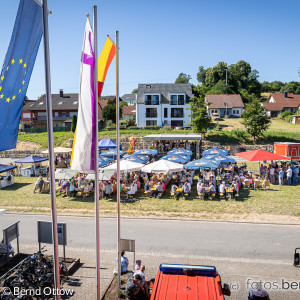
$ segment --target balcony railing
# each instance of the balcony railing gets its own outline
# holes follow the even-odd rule
[[[146,118],[157,118],[157,113],[146,113]]]
[[[155,101],[151,100],[145,100],[145,105],[159,105],[159,100],[153,100]]]

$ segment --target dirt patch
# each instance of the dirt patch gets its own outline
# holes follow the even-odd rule
[[[121,286],[120,291],[118,287],[117,277],[115,276],[112,281],[109,287],[105,293],[102,297],[103,300],[120,299],[126,299],[125,293],[127,281],[130,275],[129,275],[126,274],[121,276]]]
[[[36,143],[24,141],[18,141],[17,144],[16,148],[13,150],[26,150],[41,149],[41,145],[36,144]]]

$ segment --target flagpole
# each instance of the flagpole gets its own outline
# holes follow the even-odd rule
[[[47,0],[43,0],[43,20],[44,42],[44,49],[45,71],[46,97],[47,124],[48,130],[48,143],[49,159],[50,181],[51,208],[52,222],[52,229],[53,251],[54,275],[54,287],[58,292],[60,289],[60,281],[59,264],[58,241],[57,222],[56,199],[54,164],[54,156],[53,133],[52,103],[51,90],[50,60],[49,42],[48,19],[48,15]],[[59,293],[55,293],[55,299],[60,300],[61,298]]]
[[[121,284],[121,248],[120,227],[120,142],[119,121],[119,33],[117,30],[115,34],[116,38],[116,123],[117,145],[117,230],[118,260],[118,287],[120,290]]]
[[[99,212],[99,183],[98,160],[98,70],[97,65],[98,67],[97,58],[98,57],[97,50],[97,6],[93,6],[93,19],[94,41],[94,55],[95,59],[94,72],[94,85],[95,99],[95,103],[94,110],[95,108],[96,128],[96,140],[94,152],[95,156],[95,167],[94,165],[95,173],[95,185],[94,189],[95,203],[95,221],[96,231],[95,229],[96,237],[96,269],[97,291],[97,300],[100,300],[100,235]]]

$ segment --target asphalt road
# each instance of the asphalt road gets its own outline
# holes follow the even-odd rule
[[[121,238],[136,239],[136,251],[146,253],[152,253],[202,256],[224,258],[258,260],[269,260],[292,263],[293,258],[293,252],[296,246],[300,247],[300,226],[286,225],[274,225],[216,222],[148,219],[133,219],[123,218],[121,222]],[[94,248],[95,233],[93,217],[78,217],[64,216],[58,218],[58,221],[67,223],[68,246],[75,248]],[[27,215],[5,214],[0,217],[0,230],[16,221],[20,221],[20,237],[21,251],[22,245],[32,245],[37,244],[37,220],[50,220],[50,217],[42,215]],[[117,239],[117,218],[100,218],[101,232],[101,249],[108,250],[116,249]]]

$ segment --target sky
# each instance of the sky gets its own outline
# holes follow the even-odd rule
[[[300,64],[299,14],[300,8],[300,0],[288,0],[284,1],[274,0],[212,0],[208,1],[198,0],[156,0],[148,1],[126,0],[48,0],[48,7],[53,13],[49,17],[51,80],[52,94],[58,93],[61,88],[66,93],[77,93],[79,85],[80,58],[87,12],[92,16],[93,4],[98,6],[98,53],[99,55],[108,34],[115,40],[115,31],[119,30],[120,60],[120,95],[131,92],[141,83],[173,83],[181,71],[192,76],[191,83],[197,84],[197,73],[199,66],[211,67],[222,61],[233,64],[240,60],[248,61],[252,68],[259,70],[259,81],[271,81],[278,80],[286,82],[299,80],[298,71]],[[0,65],[2,66],[9,43],[19,3],[19,0],[0,0]],[[42,39],[27,93],[28,98],[34,100],[45,92],[43,39]],[[115,73],[115,62],[114,60],[108,72],[102,95],[115,95],[116,86]]]

